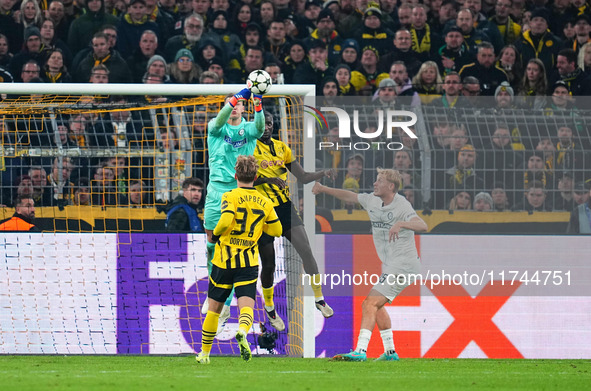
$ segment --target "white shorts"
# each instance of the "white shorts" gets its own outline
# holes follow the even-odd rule
[[[390,303],[407,287],[412,283],[412,274],[403,273],[395,274],[383,272],[378,283],[374,285],[373,289],[382,295],[387,298]]]

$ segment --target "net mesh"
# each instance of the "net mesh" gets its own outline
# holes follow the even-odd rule
[[[187,99],[172,99],[160,97],[31,95],[5,99],[0,104],[2,192],[0,204],[11,206],[19,194],[31,193],[36,201],[36,225],[52,234],[7,234],[0,242],[4,263],[0,279],[5,282],[1,300],[10,311],[1,311],[2,353],[154,353],[173,354],[199,351],[201,325],[205,317],[200,311],[207,291],[205,240],[203,235],[146,234],[164,230],[165,215],[158,210],[177,196],[183,180],[189,177],[201,178],[208,185],[206,125],[223,106],[225,96],[203,96]],[[301,270],[301,262],[289,242],[276,239],[275,301],[277,313],[286,321],[287,331],[279,334],[273,354],[303,355],[301,288],[297,284]],[[271,97],[265,97],[265,110],[274,113],[278,137],[288,143],[298,159],[302,158],[302,99],[293,96]],[[239,350],[233,338],[238,326],[238,311],[234,300],[228,327],[215,340],[212,354],[238,354]],[[262,324],[272,331],[266,317],[259,283],[254,317],[255,323],[249,339],[254,346]],[[44,305],[28,287],[40,284],[52,305]],[[100,323],[108,319],[117,321],[117,333]],[[0,219],[11,217],[15,209],[0,208]],[[30,273],[23,275],[24,259],[30,260]],[[245,114],[245,120],[252,120],[254,113],[251,105]],[[90,339],[76,340],[75,335],[92,335]],[[62,318],[57,308],[68,309]],[[266,349],[257,348],[259,354],[269,353]],[[94,283],[94,288],[77,289]],[[80,236],[79,232],[94,233]]]

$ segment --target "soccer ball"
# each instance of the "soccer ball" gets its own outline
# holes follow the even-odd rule
[[[268,92],[272,84],[272,81],[270,76],[266,71],[262,70],[255,70],[249,74],[246,83],[247,88],[254,94],[262,95]]]

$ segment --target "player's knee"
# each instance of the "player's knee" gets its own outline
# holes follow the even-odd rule
[[[376,312],[378,311],[378,307],[376,302],[370,298],[368,297],[363,301],[362,306],[362,311],[365,313],[371,313]]]

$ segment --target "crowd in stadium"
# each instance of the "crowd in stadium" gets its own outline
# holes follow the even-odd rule
[[[0,82],[160,83],[244,83],[249,72],[265,68],[276,83],[316,84],[318,96],[374,96],[375,107],[392,107],[404,97],[410,105],[433,110],[434,121],[426,120],[433,158],[432,188],[438,191],[427,206],[420,201],[419,154],[413,140],[400,139],[409,153],[383,154],[380,161],[368,161],[367,154],[333,153],[316,156],[326,168],[341,168],[341,186],[355,190],[371,190],[371,183],[364,183],[360,172],[371,178],[376,164],[395,167],[405,174],[405,193],[418,208],[496,210],[572,210],[588,201],[591,137],[583,113],[590,103],[582,98],[591,95],[591,6],[584,0],[462,0],[400,0],[369,1],[365,0],[248,0],[237,2],[226,0],[41,0],[0,0]],[[486,134],[478,127],[452,116],[438,116],[436,111],[456,108],[465,112],[477,112],[476,96],[490,97],[496,117],[510,109],[537,110],[544,115],[567,116],[571,120],[548,127],[545,132],[529,132],[507,120],[488,128]],[[103,195],[87,204],[110,205],[132,203],[131,188],[152,187],[141,180],[120,180],[112,163],[103,158],[73,189],[89,188],[94,182],[123,191],[81,192]],[[95,126],[91,118],[72,118],[59,124],[60,139],[64,146],[103,146],[78,128]],[[10,180],[17,189],[41,186],[34,179],[40,173],[50,184],[58,163],[46,162],[46,167],[29,167]],[[68,183],[75,161],[62,165],[63,179]],[[60,142],[50,137],[36,140],[42,146]],[[73,203],[81,203],[72,191],[67,197]],[[165,132],[162,143],[176,138]],[[526,194],[540,190],[544,195],[530,197]],[[122,161],[120,167],[128,167],[132,162]],[[495,197],[502,189],[506,199]],[[330,140],[332,129],[323,136]],[[144,97],[149,102],[160,97]],[[128,140],[136,137],[128,131]]]

